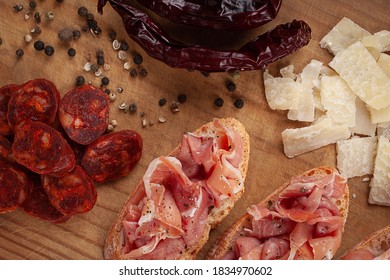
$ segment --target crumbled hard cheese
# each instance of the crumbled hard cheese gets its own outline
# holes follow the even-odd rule
[[[317,120],[318,121],[306,127],[291,129],[287,129],[282,132],[282,136],[284,148],[284,152],[287,157],[291,158],[298,155],[314,150],[327,145],[335,143],[340,140],[347,139],[349,138],[351,134],[347,126],[345,125],[335,123],[330,117],[324,116]]]
[[[355,102],[356,96],[349,87],[344,80],[337,76],[330,76],[332,77],[323,76],[321,80],[321,89],[320,93],[321,97],[321,101],[328,115],[333,118],[333,120],[338,123],[347,125],[349,127],[354,127],[356,122],[355,123],[356,115],[356,107]]]
[[[361,27],[348,18],[344,17],[333,28],[320,42],[320,47],[327,49],[330,53],[336,54],[341,51],[345,49],[352,44],[358,41],[367,36],[371,35],[371,33]]]
[[[368,202],[371,204],[376,204],[390,206],[390,150],[390,144],[389,139],[383,136],[380,136],[378,142],[376,159],[375,159],[373,176],[370,183],[370,189]]]
[[[350,139],[346,140],[342,140],[338,141],[336,146],[337,156],[337,167],[341,175],[346,178],[350,178],[369,174],[373,174],[375,155],[376,155],[377,141],[377,137],[376,136],[372,137],[354,137]]]
[[[361,98],[366,104],[377,110],[384,108],[390,105],[390,79],[384,72],[362,43],[359,41],[350,46],[346,49],[337,53],[333,60],[329,64],[347,83],[355,94]]]

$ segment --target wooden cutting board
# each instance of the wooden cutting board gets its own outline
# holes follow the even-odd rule
[[[107,5],[103,15],[98,15],[94,2],[85,0],[65,1],[60,4],[53,1],[37,1],[37,10],[43,15],[40,35],[33,35],[33,42],[38,38],[56,48],[52,58],[34,50],[32,43],[26,44],[23,38],[35,26],[31,12],[28,19],[24,18],[28,8],[28,0],[12,1],[0,0],[0,36],[2,40],[0,47],[0,86],[10,83],[19,83],[36,78],[45,78],[54,82],[62,94],[74,87],[76,75],[84,75],[87,81],[99,87],[101,78],[82,70],[90,54],[94,60],[96,49],[103,49],[111,69],[103,72],[110,80],[109,89],[114,92],[118,86],[124,89],[111,104],[110,117],[118,122],[117,130],[133,129],[142,135],[144,142],[143,157],[129,176],[115,182],[97,186],[98,198],[96,205],[89,213],[75,216],[63,224],[51,224],[34,218],[19,210],[0,215],[0,259],[103,259],[102,250],[106,234],[114,218],[128,195],[141,178],[151,160],[158,156],[168,154],[180,141],[182,132],[193,130],[216,117],[235,117],[245,125],[251,137],[251,154],[244,195],[224,222],[211,233],[210,239],[199,257],[203,255],[227,227],[244,213],[247,207],[259,201],[291,177],[319,165],[335,165],[335,146],[331,145],[291,159],[284,156],[281,135],[283,129],[307,125],[287,120],[286,112],[270,110],[265,100],[261,71],[247,71],[234,78],[226,73],[214,73],[205,78],[200,72],[172,68],[147,56],[142,49],[126,36],[120,17]],[[348,17],[369,31],[374,32],[390,28],[390,7],[387,0],[369,1],[299,1],[285,0],[276,19],[262,27],[243,33],[222,32],[220,36],[204,36],[213,33],[195,29],[191,32],[184,28],[179,28],[159,19],[176,36],[188,41],[203,40],[211,46],[238,46],[246,40],[264,32],[277,25],[297,19],[304,19],[312,27],[312,39],[308,46],[270,66],[274,71],[293,63],[298,74],[312,58],[328,63],[332,56],[318,46],[319,41],[343,16]],[[351,199],[349,215],[339,254],[372,232],[390,223],[390,208],[367,204],[369,182],[364,182],[361,177],[349,180]],[[123,67],[123,62],[117,58],[117,52],[113,50],[108,35],[111,30],[116,30],[118,39],[126,40],[129,45],[129,61],[134,53],[140,53],[144,59],[143,66],[148,72],[148,76],[133,78]],[[79,6],[85,6],[93,13],[103,32],[98,38],[88,32],[81,32],[81,37],[67,44],[61,43],[57,37],[58,31],[66,27],[79,30],[87,23],[76,14]],[[168,104],[180,94],[186,94],[188,100],[180,106],[180,112],[172,113],[168,105],[161,107],[157,104],[160,98],[167,98]],[[134,114],[124,113],[117,108],[123,102],[137,104],[139,110]],[[233,79],[238,89],[233,93],[228,92],[224,84]],[[222,97],[225,101],[223,108],[216,108],[213,104],[215,97]],[[233,101],[240,97],[246,102],[242,109],[234,108]],[[77,54],[72,59],[65,53],[69,47],[76,48]],[[11,6],[19,3],[24,6],[23,11],[16,13]],[[46,20],[44,14],[49,11],[54,11],[54,19]],[[15,52],[19,48],[24,49],[24,57],[17,58]],[[164,124],[158,122],[158,116],[166,116],[167,120]],[[153,124],[142,128],[142,118]]]

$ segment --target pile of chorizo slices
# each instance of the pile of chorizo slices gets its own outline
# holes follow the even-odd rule
[[[6,85],[0,88],[0,213],[9,212],[19,208],[31,215],[40,219],[54,223],[63,223],[76,214],[86,213],[92,209],[97,199],[96,184],[118,179],[129,174],[142,156],[143,141],[140,135],[132,130],[121,130],[116,132],[106,133],[109,120],[109,98],[102,90],[91,85],[85,85],[74,88],[61,96],[57,88],[51,81],[44,79],[34,79],[19,85],[13,84]]]

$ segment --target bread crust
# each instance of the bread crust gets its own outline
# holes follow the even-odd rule
[[[387,226],[372,233],[351,248],[342,254],[339,258],[342,259],[348,254],[355,251],[360,250],[368,250],[376,256],[379,256],[390,249],[390,225]],[[390,255],[386,255],[385,259],[390,259]]]
[[[226,230],[215,244],[209,251],[206,256],[206,259],[211,260],[216,260],[221,259],[228,253],[234,249],[234,245],[236,240],[241,236],[245,235],[245,228],[250,228],[252,223],[252,218],[253,218],[250,214],[246,213],[234,223]],[[344,222],[342,230],[344,231],[344,228],[348,213],[349,201],[349,189],[347,184],[344,193],[339,199],[333,200],[340,212],[340,216],[342,217]],[[281,192],[289,185],[291,180],[285,183],[257,204],[262,207],[267,207],[275,202]],[[337,171],[335,168],[326,166],[321,166],[307,171],[302,174],[304,176],[312,176],[316,174],[329,174]]]
[[[197,243],[192,246],[189,246],[181,255],[179,259],[186,260],[196,259],[197,255],[209,238],[209,234],[210,230],[219,224],[229,213],[239,198],[243,195],[245,189],[243,186],[242,190],[230,199],[221,200],[221,207],[218,208],[214,207],[209,213],[206,225],[202,235]],[[120,247],[122,235],[122,222],[125,218],[127,206],[131,203],[133,197],[138,195],[137,194],[142,187],[142,179],[130,195],[128,197],[115,219],[107,234],[105,243],[103,253],[105,259],[130,259],[121,253]],[[239,170],[244,181],[247,173],[250,150],[250,137],[243,124],[234,118],[222,118],[217,120],[224,126],[237,132],[241,136],[243,143],[243,153],[241,161],[239,165]],[[213,122],[209,122],[193,132],[197,135],[206,137],[215,135],[215,131]],[[180,150],[180,144],[168,155],[169,156],[176,156]]]

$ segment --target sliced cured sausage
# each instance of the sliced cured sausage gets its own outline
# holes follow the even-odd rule
[[[2,159],[8,162],[14,162],[14,159],[12,153],[12,143],[6,138],[0,135],[0,159]]]
[[[18,166],[4,161],[0,159],[0,213],[5,212],[13,211],[22,204],[31,189],[31,183],[28,177],[25,172],[21,170]]]
[[[89,144],[95,140],[105,132],[109,122],[109,103],[108,96],[102,90],[91,85],[84,85],[73,89],[66,93],[60,101],[59,110],[59,115],[60,121],[64,129],[70,138],[77,143],[85,145]]]
[[[23,165],[32,171],[39,174],[46,174],[59,177],[63,176],[73,169],[76,163],[75,156],[70,146],[58,131],[46,124],[41,122],[29,122],[21,126],[17,129],[12,147],[12,151],[15,159],[18,163]]]
[[[9,84],[0,88],[0,135],[6,136],[12,134],[12,129],[8,122],[7,116],[8,108],[8,104],[11,96],[13,92],[17,90],[19,86],[14,84]]]
[[[56,116],[60,98],[60,94],[56,87],[52,82],[45,79],[37,79],[24,82],[17,90],[13,92],[8,103],[8,107],[7,118],[10,126],[14,129],[18,126],[30,120],[43,122],[49,124],[54,122]]]
[[[92,179],[96,182],[102,183],[111,180],[117,179],[128,174],[134,167],[141,157],[143,142],[141,137],[137,132],[130,130],[121,130],[123,131],[113,132],[102,136],[88,146],[82,159],[81,165]]]
[[[39,176],[33,179],[33,187],[31,192],[30,192],[21,206],[22,209],[28,214],[37,218],[54,223],[62,223],[67,221],[72,216],[68,216],[61,213],[50,203],[48,196],[44,190],[41,183]]]
[[[41,178],[43,187],[52,205],[60,212],[65,215],[70,215],[84,213],[90,211],[93,207],[97,198],[97,193],[94,185],[92,181],[82,168],[80,166],[76,165],[73,171],[62,177],[56,177],[44,175]]]

